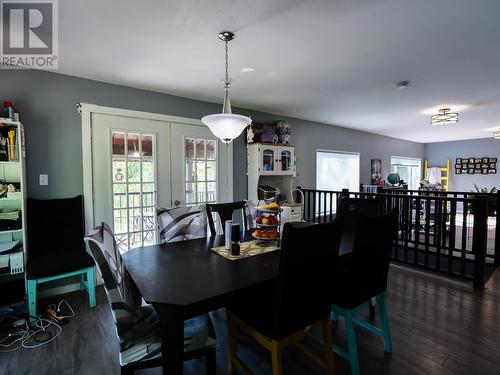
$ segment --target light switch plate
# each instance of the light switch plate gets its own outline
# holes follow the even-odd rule
[[[45,186],[48,185],[48,174],[40,174],[39,177],[39,185]]]

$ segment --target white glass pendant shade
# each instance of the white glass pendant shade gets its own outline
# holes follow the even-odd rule
[[[225,60],[226,62],[226,67],[224,85],[224,97],[222,113],[209,115],[204,116],[201,120],[204,124],[208,126],[211,132],[224,143],[229,143],[240,135],[247,126],[251,124],[251,119],[247,116],[232,114],[229,93],[230,80],[228,74],[228,66],[227,43],[234,38],[234,34],[226,31],[219,34],[219,38],[225,42],[226,50]]]
[[[208,126],[212,133],[224,143],[228,143],[239,136],[247,126],[251,123],[251,119],[245,116],[228,113],[222,113],[220,114],[215,114],[204,116],[201,120],[204,124]]]

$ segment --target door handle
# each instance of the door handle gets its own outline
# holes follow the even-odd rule
[[[175,200],[174,203],[175,206],[180,206],[181,202],[179,200]]]

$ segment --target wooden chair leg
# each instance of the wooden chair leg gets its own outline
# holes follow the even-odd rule
[[[282,375],[282,360],[281,349],[277,341],[273,341],[271,344],[271,351],[272,363],[273,375]]]
[[[335,371],[334,366],[333,346],[332,333],[332,325],[330,319],[325,318],[322,323],[323,345],[325,361],[325,367],[327,375],[334,375]]]
[[[353,312],[347,309],[345,317],[345,327],[347,339],[349,360],[351,368],[351,375],[359,375],[359,361],[358,357],[355,330],[353,319]]]
[[[388,315],[385,294],[385,292],[377,295],[377,304],[379,305],[380,317],[383,335],[384,349],[386,353],[392,353],[392,341],[390,333]]]
[[[216,375],[216,353],[215,349],[209,351],[205,357],[206,373],[206,375]]]
[[[28,302],[28,309],[30,317],[29,321],[34,324],[36,320],[37,312],[37,280],[35,279],[33,280],[27,280],[28,296],[27,295]]]
[[[94,271],[94,267],[89,267],[87,270],[87,289],[89,297],[89,303],[91,308],[94,308],[96,305],[95,286]]]
[[[86,289],[85,282],[85,275],[83,272],[80,276],[80,290],[82,291]]]
[[[238,336],[238,327],[233,315],[231,313],[227,313],[228,335],[228,372],[231,374],[235,372],[236,368],[235,357],[237,352]]]

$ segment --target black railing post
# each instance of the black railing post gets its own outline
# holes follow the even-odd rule
[[[496,206],[495,213],[496,217],[494,247],[494,265],[499,267],[500,263],[500,190],[498,190],[496,194]]]
[[[472,248],[474,256],[474,275],[473,286],[477,289],[484,289],[485,267],[485,260],[487,240],[488,199],[488,197],[484,195],[479,195],[475,198],[477,199],[474,209],[473,243]]]

